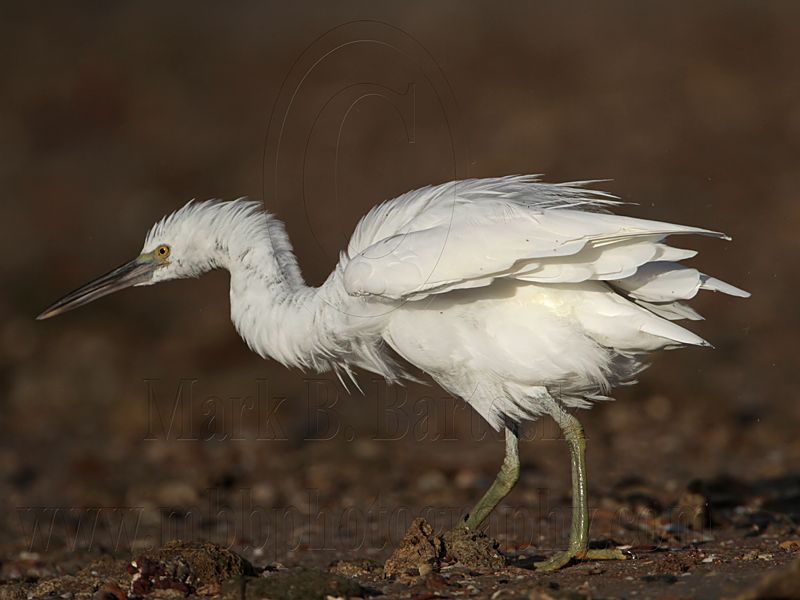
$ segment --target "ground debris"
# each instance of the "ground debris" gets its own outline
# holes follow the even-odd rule
[[[325,600],[329,598],[364,598],[368,591],[352,579],[336,574],[316,569],[300,568],[276,572],[263,577],[244,577],[229,582],[221,587],[222,596],[227,600],[259,600],[265,598],[272,600]]]
[[[100,587],[101,583],[98,579],[90,576],[72,575],[67,574],[41,581],[32,588],[29,595],[35,598],[50,597],[66,597],[82,599],[87,599],[92,597],[96,590]]]
[[[28,596],[28,592],[29,586],[18,583],[12,583],[10,584],[4,584],[0,585],[0,600],[26,600]]]
[[[382,574],[383,568],[380,564],[370,559],[355,559],[351,560],[340,560],[336,561],[329,566],[329,572],[346,577],[368,577]]]
[[[124,600],[124,594],[121,589],[129,587],[130,576],[126,571],[126,561],[103,558],[93,562],[74,574],[66,574],[39,581],[30,591],[30,595],[34,597],[55,596],[77,598],[101,598],[96,594],[104,590],[117,597],[120,592],[123,596],[120,600]],[[111,597],[103,595],[103,599]]]
[[[564,590],[556,585],[550,585],[546,586],[539,586],[529,591],[527,596],[528,600],[591,600],[589,596],[577,590]]]
[[[736,600],[764,600],[768,599],[772,600],[800,598],[800,560],[796,560],[790,564],[788,568],[770,572],[757,584],[738,596]]]

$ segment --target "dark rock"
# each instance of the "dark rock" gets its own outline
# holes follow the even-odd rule
[[[127,600],[127,596],[121,588],[115,584],[108,583],[104,585],[93,595],[92,600]]]
[[[642,577],[642,581],[649,583],[661,583],[672,584],[676,583],[679,579],[675,575],[669,574],[660,574],[658,575],[647,575]]]
[[[135,558],[128,566],[128,571],[131,575],[130,592],[134,595],[145,595],[158,590],[172,590],[188,595],[204,585],[219,584],[237,577],[255,575],[255,570],[249,562],[234,552],[213,543],[173,541],[161,548]]]

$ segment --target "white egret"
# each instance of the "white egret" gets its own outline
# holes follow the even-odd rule
[[[532,175],[458,181],[413,191],[373,208],[359,223],[335,270],[319,288],[306,286],[283,225],[255,202],[245,200],[192,202],[158,222],[147,235],[139,257],[70,294],[43,312],[38,319],[55,316],[122,288],[196,276],[217,267],[230,271],[231,318],[238,332],[253,351],[292,367],[334,372],[352,379],[354,366],[379,374],[392,383],[409,376],[396,359],[398,355],[430,376],[447,391],[464,399],[497,430],[505,429],[506,456],[495,482],[465,518],[465,526],[476,529],[512,488],[519,476],[517,444],[519,424],[548,414],[560,425],[571,452],[573,512],[569,548],[537,566],[551,570],[581,559],[625,558],[618,550],[589,550],[585,445],[582,426],[569,409],[589,407],[596,400],[606,399],[611,387],[631,382],[643,367],[645,355],[653,350],[708,343],[674,321],[701,317],[683,302],[705,289],[747,298],[749,293],[679,263],[697,252],[667,246],[664,239],[675,234],[699,234],[728,239],[724,234],[699,228],[614,215],[608,209],[621,203],[610,194],[585,188],[586,182],[547,184]]]

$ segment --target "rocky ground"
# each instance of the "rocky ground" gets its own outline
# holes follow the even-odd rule
[[[726,435],[701,437],[703,406],[681,426],[672,404],[663,397],[643,402],[649,417],[630,403],[605,404],[587,415],[593,545],[624,548],[629,561],[578,563],[556,573],[536,573],[532,563],[565,546],[570,517],[566,449],[551,426],[534,426],[522,446],[523,475],[517,488],[491,519],[485,537],[449,534],[470,502],[481,494],[500,459],[502,442],[487,431],[485,440],[470,440],[460,419],[443,439],[389,440],[336,438],[315,442],[154,440],[139,443],[138,457],[117,474],[113,439],[104,450],[86,450],[55,474],[24,456],[19,456],[6,481],[6,497],[14,499],[16,510],[6,514],[0,597],[188,597],[307,598],[384,596],[388,598],[483,597],[506,598],[742,598],[793,597],[800,591],[800,477],[784,467],[796,459],[800,448],[788,429],[783,440],[766,436],[758,423],[726,422]],[[690,454],[695,433],[707,456],[719,453],[737,469],[707,477],[689,478],[709,471]],[[36,500],[55,496],[74,498],[72,506]],[[772,446],[782,448],[780,460],[764,458]],[[446,439],[455,432],[467,439]],[[637,427],[647,419],[651,429]],[[688,425],[696,417],[696,432]]]

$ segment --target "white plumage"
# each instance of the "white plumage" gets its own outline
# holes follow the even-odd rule
[[[305,286],[282,224],[249,200],[191,203],[158,223],[148,234],[143,254],[164,243],[172,248],[170,263],[154,271],[152,281],[197,275],[214,267],[231,271],[231,317],[238,331],[253,350],[289,365],[352,375],[352,367],[360,367],[395,381],[407,376],[389,349],[432,376],[444,388],[469,402],[493,427],[532,418],[544,412],[540,398],[550,396],[567,406],[586,407],[591,399],[605,398],[611,387],[631,381],[641,369],[645,352],[687,345],[709,345],[703,339],[672,321],[700,317],[682,302],[704,289],[745,297],[748,293],[678,263],[697,253],[668,246],[664,239],[673,234],[699,234],[729,239],[723,234],[705,229],[615,215],[604,211],[621,203],[611,195],[583,187],[589,182],[546,184],[533,175],[457,181],[413,191],[373,208],[359,223],[336,269],[319,289]]]
[[[556,569],[577,558],[625,558],[619,550],[588,550],[588,516],[583,433],[579,422],[566,410],[606,398],[611,387],[632,382],[650,351],[689,345],[707,346],[707,342],[674,321],[702,318],[684,302],[704,289],[746,298],[747,292],[679,263],[697,253],[665,244],[670,235],[698,234],[728,239],[725,235],[705,229],[615,215],[606,211],[622,203],[611,195],[585,188],[586,182],[547,185],[530,175],[453,182],[414,191],[373,208],[359,223],[336,268],[320,288],[306,286],[282,224],[248,200],[192,202],[153,226],[138,258],[63,298],[39,317],[51,317],[123,287],[194,276],[218,267],[230,271],[231,320],[252,350],[290,366],[334,372],[355,382],[354,366],[377,373],[393,383],[410,376],[397,360],[398,355],[475,408],[495,429],[506,428],[506,459],[494,484],[465,520],[466,527],[477,528],[518,479],[517,431],[519,423],[547,413],[559,423],[571,448],[574,507],[569,549],[538,566]]]

